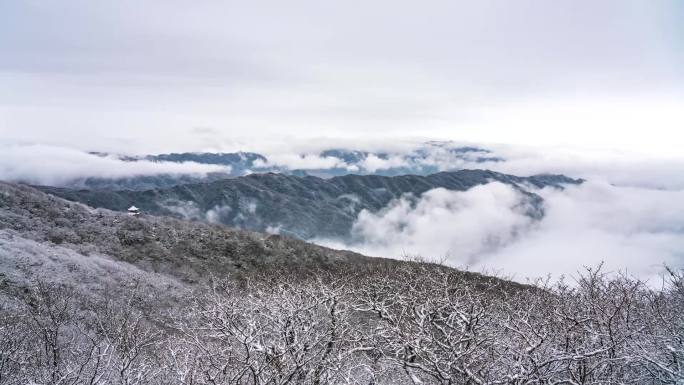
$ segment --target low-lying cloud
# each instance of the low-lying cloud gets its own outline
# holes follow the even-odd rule
[[[364,170],[370,173],[373,173],[379,170],[385,170],[393,168],[401,167],[405,167],[409,165],[409,162],[404,158],[400,156],[396,155],[389,156],[385,158],[381,158],[374,154],[370,154],[360,163],[360,167]]]
[[[452,191],[441,188],[431,190],[423,194],[418,198],[407,196],[393,202],[385,209],[377,213],[372,213],[364,210],[360,213],[352,231],[357,240],[362,243],[364,248],[377,255],[420,255],[457,260],[462,263],[469,263],[492,251],[504,246],[515,239],[516,235],[531,224],[531,219],[526,214],[529,203],[523,194],[507,185],[497,182],[486,185],[478,186],[466,191]]]
[[[590,182],[577,186],[570,186],[563,191],[548,189],[539,191],[545,201],[546,215],[536,228],[514,243],[480,262],[479,266],[499,268],[506,272],[515,273],[517,277],[537,277],[548,273],[567,274],[573,273],[583,265],[594,265],[603,260],[609,270],[621,270],[643,277],[652,277],[661,272],[664,264],[672,266],[684,266],[684,192],[651,189],[639,187],[620,187],[601,182]]]
[[[460,145],[454,142],[434,141],[430,142],[404,142],[381,145],[368,143],[340,143],[336,146],[326,142],[317,147],[312,144],[305,150],[295,153],[293,148],[263,153],[268,160],[255,162],[255,167],[291,170],[318,170],[343,169],[350,173],[358,173],[369,174],[394,170],[393,174],[404,173],[424,174],[431,172],[456,170],[472,166],[485,161],[495,162],[500,161],[490,151],[464,145]]]
[[[658,156],[598,148],[591,149],[562,146],[536,147],[510,145],[440,141],[429,142],[404,140],[396,143],[384,143],[368,142],[352,143],[341,141],[337,146],[329,141],[311,143],[307,148],[293,149],[280,149],[262,152],[269,160],[266,165],[288,169],[308,169],[343,168],[352,173],[381,173],[391,169],[406,173],[422,174],[463,169],[486,169],[521,176],[549,173],[566,175],[571,177],[605,181],[615,185],[664,189],[684,189],[684,159],[664,155]],[[367,151],[367,156],[358,161],[345,161],[334,156],[320,156],[321,152],[332,148],[351,151]]]
[[[466,168],[484,168],[506,173],[522,176],[545,173],[556,173],[589,180],[602,180],[616,185],[660,189],[680,190],[684,188],[684,175],[681,171],[684,167],[684,159],[663,156],[659,157],[646,157],[642,155],[630,153],[620,153],[604,150],[571,149],[562,147],[541,149],[507,146],[493,150],[495,154],[501,157],[502,161],[493,162],[467,163],[462,166]]]
[[[556,277],[573,274],[584,266],[593,266],[603,261],[608,270],[618,270],[646,278],[655,276],[662,271],[663,265],[684,266],[684,192],[631,187],[618,187],[602,182],[590,181],[578,186],[568,186],[564,189],[547,188],[533,191],[544,198],[545,217],[535,222],[525,215],[526,196],[508,185],[492,183],[461,192],[439,189],[428,191],[418,198],[401,198],[378,213],[361,212],[354,226],[355,240],[349,243],[318,241],[325,245],[337,248],[348,248],[371,255],[396,258],[418,256],[476,270],[499,271],[521,281],[551,274]]]
[[[342,160],[336,157],[326,156],[321,156],[317,154],[295,154],[288,153],[284,154],[277,154],[269,155],[267,162],[257,160],[254,165],[257,167],[283,167],[287,169],[294,170],[296,169],[301,170],[326,169],[333,168],[347,168],[349,165]]]
[[[100,156],[74,149],[64,147],[41,145],[21,145],[15,144],[0,147],[0,180],[14,181],[37,184],[60,186],[68,184],[80,179],[93,177],[104,178],[120,178],[166,174],[179,174],[202,175],[212,172],[230,172],[228,167],[217,165],[209,165],[190,162],[181,163],[144,161],[128,162],[112,156]]]

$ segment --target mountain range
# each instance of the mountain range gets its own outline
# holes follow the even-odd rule
[[[484,170],[461,170],[453,172],[443,172],[425,176],[415,175],[390,176],[372,175],[348,175],[326,179],[312,176],[298,176],[274,173],[255,174],[203,183],[190,183],[163,189],[137,190],[82,190],[42,186],[41,190],[60,197],[92,206],[117,211],[124,211],[131,206],[139,207],[145,213],[221,224],[251,230],[284,234],[303,239],[322,238],[344,239],[350,237],[352,227],[359,213],[364,210],[376,212],[386,207],[392,201],[408,194],[417,196],[431,189],[440,188],[456,191],[465,191],[475,186],[497,181],[512,186],[523,194],[527,202],[527,214],[533,218],[542,218],[543,210],[541,197],[529,191],[528,187],[542,188],[547,187],[563,188],[565,184],[577,184],[583,181],[560,175],[541,175],[521,177]]]
[[[104,157],[112,157],[128,162],[139,162],[144,161],[182,163],[192,162],[197,164],[221,166],[224,171],[201,174],[168,174],[142,175],[119,178],[87,177],[73,180],[61,187],[101,190],[144,190],[173,187],[177,185],[208,182],[255,173],[266,173],[271,172],[299,176],[316,176],[324,179],[352,174],[392,176],[407,175],[427,175],[443,171],[454,171],[462,169],[467,165],[475,165],[487,162],[498,162],[504,160],[489,150],[477,147],[455,145],[450,142],[426,142],[414,150],[403,152],[377,152],[341,149],[327,149],[319,152],[298,154],[284,159],[278,156],[268,157],[264,155],[252,152],[217,153],[207,152],[189,152],[134,156],[93,152],[89,154]]]

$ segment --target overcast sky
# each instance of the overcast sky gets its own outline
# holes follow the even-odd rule
[[[127,152],[257,149],[264,141],[285,142],[285,138],[354,138],[382,140],[391,137],[441,138],[476,142],[609,148],[653,155],[681,156],[684,136],[684,1],[587,1],[313,1],[179,1],[6,0],[0,3],[0,141],[66,145],[82,149]]]

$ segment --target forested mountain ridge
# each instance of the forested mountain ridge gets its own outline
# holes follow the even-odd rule
[[[528,214],[535,219],[542,216],[541,198],[524,187],[529,185],[538,188],[549,186],[559,188],[567,184],[577,184],[583,181],[560,175],[541,175],[521,177],[485,170],[462,170],[451,172],[443,172],[425,176],[405,175],[392,177],[373,175],[348,175],[326,179],[310,176],[301,177],[274,173],[257,174],[205,183],[186,184],[169,188],[143,191],[120,190],[116,191],[78,190],[42,186],[41,190],[69,200],[81,202],[90,206],[122,211],[133,205],[150,214],[176,216],[181,218],[212,222],[258,231],[275,231],[305,239],[317,237],[345,238],[349,236],[353,224],[361,210],[376,212],[407,193],[417,196],[431,189],[440,188],[456,191],[464,191],[475,186],[496,181],[512,186],[520,191],[529,202]]]
[[[173,218],[148,215],[134,216],[105,209],[95,209],[76,202],[71,202],[24,185],[0,182],[0,292],[20,290],[37,282],[73,285],[76,289],[98,297],[109,291],[120,291],[124,282],[138,281],[155,290],[161,290],[166,284],[169,296],[204,285],[213,280],[235,279],[268,273],[269,271],[307,276],[314,272],[362,274],[416,264],[409,261],[369,257],[350,251],[330,249],[282,235],[252,232],[219,225],[186,221]],[[435,265],[435,269],[448,269],[465,280],[484,285],[499,281],[506,290],[519,290],[525,285]]]
[[[309,270],[352,271],[359,272],[410,263],[391,259],[368,257],[354,252],[327,248],[283,235],[254,232],[213,224],[186,221],[173,218],[148,215],[133,216],[104,209],[96,209],[42,192],[27,185],[0,182],[0,242],[5,248],[0,248],[0,256],[7,259],[12,252],[12,243],[28,241],[31,246],[39,246],[38,254],[67,252],[76,256],[97,256],[134,265],[142,271],[161,274],[189,283],[205,281],[212,277],[219,279],[272,270],[280,271],[289,270],[305,273]],[[476,281],[491,279],[476,273],[458,272]],[[503,281],[512,288],[521,286],[513,282]]]
[[[0,182],[0,230],[31,241],[60,246],[84,255],[95,253],[137,265],[152,271],[167,273],[178,278],[193,281],[205,278],[212,274],[220,277],[232,273],[247,272],[272,265],[280,265],[321,267],[380,260],[351,252],[333,250],[283,236],[257,233],[214,225],[146,215],[137,217],[102,209],[95,209],[46,194],[28,186]]]

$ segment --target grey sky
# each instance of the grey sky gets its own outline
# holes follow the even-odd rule
[[[684,3],[677,1],[337,1],[256,1],[252,2],[155,0],[147,1],[11,0],[0,2],[0,132],[2,141],[70,145],[83,149],[138,152],[206,150],[258,149],[263,140],[277,141],[285,138],[360,137],[371,139],[394,137],[429,137],[518,144],[606,146],[655,154],[678,155],[684,139],[679,132],[684,123]]]

